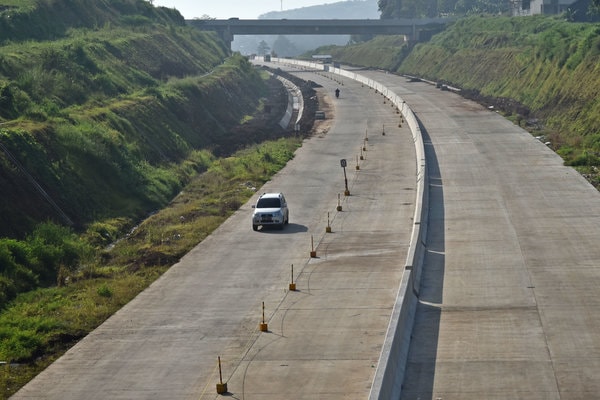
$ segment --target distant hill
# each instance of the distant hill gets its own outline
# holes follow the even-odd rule
[[[352,0],[350,1],[343,1],[334,3],[300,8],[282,11],[275,11],[260,15],[258,19],[320,19],[324,18],[339,19],[380,19],[380,14],[378,7],[377,0]]]
[[[247,54],[256,53],[259,43],[264,40],[268,44],[269,48],[281,56],[296,56],[321,46],[332,45],[346,45],[350,40],[350,35],[325,35],[321,36],[309,35],[288,35],[282,38],[275,35],[255,35],[253,36],[237,36],[232,44],[232,50]],[[353,0],[281,11],[274,11],[261,15],[258,19],[380,19],[380,14],[378,10],[377,0]]]

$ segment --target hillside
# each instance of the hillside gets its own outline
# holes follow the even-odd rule
[[[331,19],[379,19],[380,14],[378,8],[377,0],[352,0],[350,1],[341,1],[333,3],[291,9],[282,11],[274,11],[258,16],[262,19],[314,19],[318,18]]]
[[[185,21],[177,11],[163,7],[152,7],[151,3],[146,1],[116,0],[112,1],[104,0],[93,1],[81,0],[66,1],[60,0],[25,0],[17,1],[1,0],[0,5],[0,37],[3,42],[9,41],[40,40],[46,41],[63,37],[68,34],[68,30],[81,28],[96,29],[111,25],[123,26],[144,25],[151,21],[164,24],[184,25]]]
[[[6,7],[0,14],[0,30],[4,39],[0,51],[0,236],[23,237],[39,222],[50,220],[80,228],[95,220],[122,217],[137,219],[164,204],[178,192],[192,175],[205,168],[198,160],[197,150],[207,149],[217,156],[227,154],[261,138],[231,129],[262,106],[260,99],[268,89],[259,74],[242,58],[232,58],[223,65],[230,52],[216,36],[186,27],[181,16],[172,10],[156,9],[143,0],[99,1],[47,0],[22,8]],[[53,40],[36,40],[45,35]],[[28,30],[33,22],[37,28]]]
[[[475,16],[459,20],[427,42],[419,43],[412,47],[395,37],[379,37],[370,42],[344,47],[328,47],[319,50],[332,54],[337,60],[352,64],[386,69],[402,74],[417,76],[461,88],[463,95],[495,108],[536,135],[542,136],[565,160],[566,164],[574,166],[600,189],[598,170],[600,163],[600,100],[597,95],[600,91],[598,68],[600,64],[600,23],[570,23],[558,17],[541,16],[529,17],[495,17]]]
[[[9,395],[138,293],[242,204],[264,182],[290,159],[301,138],[254,144],[287,135],[275,125],[288,97],[277,82],[229,51],[217,36],[186,27],[179,13],[139,0],[80,0],[0,1],[0,340],[0,361],[16,362],[20,367],[0,368],[0,398]],[[460,20],[428,42],[410,46],[403,37],[381,36],[363,44],[322,48],[342,62],[419,76],[461,88],[464,94],[498,110],[551,143],[554,149],[598,186],[600,111],[596,95],[599,91],[600,24],[576,24],[549,17],[524,18],[472,17]]]
[[[279,81],[238,55],[233,55],[216,35],[187,27],[178,12],[154,7],[144,0],[60,0],[0,1],[0,265],[0,400],[8,397],[70,347],[143,290],[227,218],[291,158],[303,138],[278,126],[289,97]],[[316,97],[310,85],[303,85],[308,110],[317,108],[308,98]],[[309,132],[312,121],[302,121],[303,132]]]

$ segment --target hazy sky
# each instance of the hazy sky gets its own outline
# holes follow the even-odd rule
[[[260,15],[272,11],[281,11],[283,5],[283,10],[299,8],[308,6],[334,3],[342,0],[213,0],[209,1],[205,0],[153,0],[154,6],[163,6],[176,9],[187,19],[199,18],[205,14],[213,18],[224,19],[232,17],[237,17],[241,19],[255,19]]]

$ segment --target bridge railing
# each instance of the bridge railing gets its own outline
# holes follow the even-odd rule
[[[352,71],[312,62],[299,60],[273,58],[272,61],[294,65],[298,67],[327,71],[359,82],[378,91],[389,99],[400,111],[410,129],[415,147],[416,157],[417,186],[413,226],[409,248],[402,278],[393,309],[371,390],[369,400],[398,399],[401,394],[410,343],[410,338],[413,328],[425,250],[429,209],[429,186],[424,144],[423,138],[418,120],[406,102],[398,95],[381,83]]]

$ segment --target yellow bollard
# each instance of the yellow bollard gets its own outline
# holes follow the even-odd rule
[[[264,302],[262,302],[262,321],[260,324],[260,331],[263,332],[268,332],[268,325],[265,321],[264,311],[265,309]]]
[[[289,290],[292,291],[296,291],[296,283],[294,283],[294,279],[293,264],[291,266],[291,283],[289,285]]]
[[[227,383],[223,383],[222,378],[221,360],[219,355],[218,360],[219,375],[220,381],[216,384],[216,388],[217,394],[224,394],[228,392],[227,385]]]

